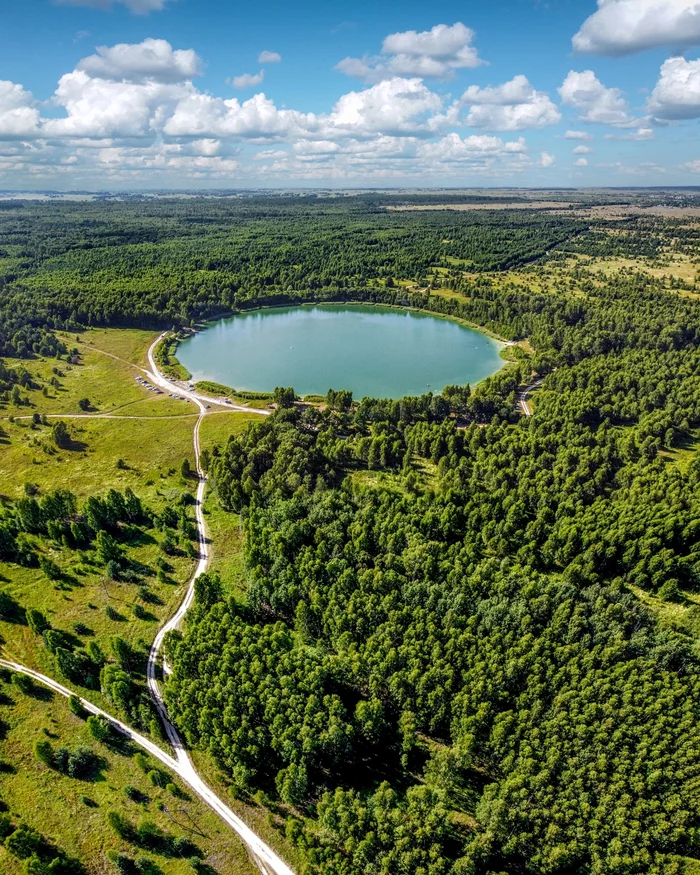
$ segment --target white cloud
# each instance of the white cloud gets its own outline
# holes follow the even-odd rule
[[[317,127],[314,115],[305,115],[293,110],[279,110],[262,92],[241,103],[235,98],[227,100],[198,92],[194,92],[178,102],[173,111],[163,125],[163,132],[171,137],[226,138],[234,137],[251,138],[270,138],[303,134],[305,130]]]
[[[654,130],[649,127],[639,127],[636,131],[626,134],[606,134],[604,139],[611,140],[648,141],[649,140],[654,139]]]
[[[260,70],[258,74],[251,74],[247,73],[236,76],[231,80],[227,80],[237,89],[243,89],[257,86],[263,82],[264,78],[264,70]]]
[[[379,83],[365,90],[349,92],[338,100],[326,123],[337,131],[369,133],[398,133],[415,132],[425,128],[428,117],[442,108],[441,98],[427,88],[419,78],[407,79],[396,77]]]
[[[97,47],[97,53],[82,59],[75,68],[86,73],[91,77],[112,80],[133,82],[156,81],[169,83],[182,82],[191,79],[200,72],[201,62],[194,50],[174,50],[166,40],[148,38],[138,44],[120,44],[110,47],[103,46]]]
[[[115,5],[121,5],[125,6],[133,13],[139,15],[145,15],[154,11],[162,11],[165,7],[168,0],[57,0],[58,4],[73,6],[82,6],[100,9],[109,10]]]
[[[681,57],[674,57],[665,61],[661,68],[659,80],[648,101],[648,111],[658,118],[668,120],[690,119],[700,117],[700,60],[688,61]]]
[[[700,2],[696,0],[598,0],[598,10],[586,20],[579,31],[572,39],[574,50],[602,55],[622,55],[656,47],[668,46],[675,48],[700,44]]]
[[[591,70],[580,72],[570,71],[565,81],[558,90],[564,105],[570,106],[577,110],[579,119],[585,122],[605,124],[616,126],[626,126],[632,123],[625,100],[620,90],[616,88],[608,88],[602,84]]]
[[[574,166],[579,167],[587,167],[588,165],[588,160],[585,158],[579,158],[574,162]]]
[[[543,151],[540,156],[539,165],[544,168],[549,168],[553,167],[556,163],[556,158],[550,153],[546,151]]]
[[[276,52],[264,50],[259,54],[258,59],[258,63],[277,63],[281,62],[282,58],[280,54]]]
[[[7,80],[0,80],[0,137],[4,139],[12,139],[36,135],[40,117],[39,110],[35,107],[32,95],[20,85]]]
[[[474,161],[486,158],[498,157],[526,152],[526,141],[521,137],[516,141],[504,142],[501,138],[483,135],[474,135],[462,139],[457,133],[451,133],[438,142],[422,144],[419,150],[420,157],[433,161],[448,162]]]
[[[91,78],[86,72],[77,70],[62,77],[52,101],[66,111],[66,118],[45,118],[41,130],[50,136],[63,137],[115,137],[119,138],[152,136],[157,133],[163,122],[183,98],[196,92],[191,83],[169,84],[153,81],[143,83],[121,82],[98,78]]]
[[[519,75],[499,86],[489,86],[482,88],[472,85],[462,95],[461,102],[470,107],[465,123],[469,126],[498,131],[517,131],[529,128],[538,128],[557,123],[561,120],[561,114],[545,92],[536,91],[524,75]]]
[[[590,153],[592,151],[590,147],[583,145],[579,145],[573,149],[573,153],[583,155]]]
[[[440,24],[425,32],[408,31],[392,34],[386,37],[379,57],[345,58],[336,65],[336,69],[350,76],[356,77],[368,82],[377,82],[392,77],[450,78],[456,69],[473,68],[485,63],[479,58],[476,48],[472,44],[475,35],[473,30],[459,22],[451,26]]]
[[[564,136],[565,139],[574,140],[593,140],[593,135],[588,132],[572,130],[567,130]]]
[[[694,173],[700,173],[700,159],[692,161],[680,165],[681,169],[687,171]]]

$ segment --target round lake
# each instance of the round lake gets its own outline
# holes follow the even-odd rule
[[[351,390],[358,399],[365,396],[391,398],[440,392],[447,385],[474,384],[496,372],[504,364],[498,353],[503,344],[457,322],[424,313],[372,305],[319,305],[275,308],[247,312],[213,323],[205,330],[183,341],[178,348],[177,357],[196,380],[210,380],[244,391],[267,392],[278,386],[293,386],[297,393],[325,395],[330,388]]]

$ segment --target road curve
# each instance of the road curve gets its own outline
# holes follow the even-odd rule
[[[224,409],[250,413],[266,416],[270,415],[270,411],[233,404],[192,391],[183,387],[180,381],[175,386],[179,394],[199,404],[200,409],[204,410],[203,405],[216,405]],[[154,353],[156,347],[170,332],[163,332],[153,343],[148,351],[148,361],[151,369],[146,372],[153,383],[172,392],[174,386],[173,382],[167,379],[159,370],[155,362]]]
[[[170,756],[152,741],[90,702],[81,698],[82,705],[89,713],[103,717],[115,728],[148,752],[176,774],[214,811],[233,829],[245,844],[262,875],[294,875],[293,870],[239,817],[219,797],[199,776],[176,729],[169,719],[156,676],[157,661],[165,634],[179,625],[194,600],[194,585],[197,578],[207,570],[210,562],[203,511],[203,502],[207,479],[200,462],[200,426],[207,413],[207,404],[215,404],[229,410],[235,409],[269,415],[268,411],[253,410],[223,403],[192,392],[179,390],[180,394],[184,394],[198,405],[199,413],[194,432],[194,448],[197,474],[199,478],[195,506],[200,558],[195,571],[188,585],[184,599],[177,611],[159,631],[149,653],[147,667],[147,682],[175,756]],[[72,691],[49,677],[22,665],[0,658],[0,666],[25,675],[65,697],[73,695]],[[153,356],[154,347],[166,334],[162,334],[150,348],[148,356],[152,372],[147,372],[153,382],[165,387],[172,387],[156,366]]]
[[[117,719],[87,700],[79,697],[83,708],[91,714],[103,717],[112,726],[157,759],[178,776],[229,825],[233,828],[249,849],[260,871],[267,875],[293,875],[292,870],[233,812],[219,798],[199,777],[190,763],[189,769],[184,768],[179,760],[170,756],[151,740],[132,729],[129,725]],[[67,698],[75,694],[71,690],[47,676],[27,667],[5,659],[0,659],[0,666],[15,672],[26,675],[42,685]]]
[[[538,379],[538,380],[529,385],[521,392],[517,396],[517,403],[523,414],[527,417],[532,416],[532,411],[527,402],[527,397],[531,392],[542,384],[543,379]]]
[[[199,479],[195,504],[195,510],[199,549],[199,561],[187,588],[185,596],[177,611],[160,629],[150,649],[147,664],[147,680],[149,691],[157,708],[169,741],[173,748],[177,765],[177,772],[201,798],[235,830],[248,847],[260,871],[266,875],[293,875],[292,870],[237,816],[220,799],[200,778],[193,765],[178,731],[170,721],[157,679],[157,662],[165,635],[180,624],[193,602],[195,591],[195,582],[208,568],[210,560],[203,509],[203,503],[206,486],[206,476],[201,466],[200,426],[207,413],[207,402],[219,404],[226,409],[248,410],[219,402],[193,392],[186,393],[198,406],[200,411],[194,431],[194,451],[197,475]],[[166,334],[162,334],[150,347],[148,357],[152,369],[151,378],[160,385],[172,386],[159,371],[155,363],[153,353],[156,345]],[[257,411],[266,415],[268,411]]]

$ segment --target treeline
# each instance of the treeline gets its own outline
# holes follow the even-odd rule
[[[421,280],[432,265],[447,267],[457,262],[473,270],[503,270],[529,262],[587,229],[581,221],[534,212],[515,215],[501,212],[389,213],[374,199],[262,198],[257,199],[75,204],[27,204],[21,209],[0,214],[0,249],[11,266],[2,277],[7,313],[30,314],[22,324],[59,328],[103,324],[151,327],[181,325],[258,301],[292,297],[323,298],[359,293],[378,281],[401,279]],[[18,354],[30,355],[46,344],[32,335]]]

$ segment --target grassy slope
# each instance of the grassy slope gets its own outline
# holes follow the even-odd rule
[[[66,700],[58,696],[39,699],[21,693],[12,686],[7,686],[0,710],[0,719],[5,728],[0,739],[0,757],[14,767],[14,774],[0,775],[0,797],[6,802],[15,821],[21,819],[38,830],[69,855],[81,860],[92,875],[115,871],[106,858],[106,850],[126,851],[133,857],[141,852],[119,840],[106,824],[107,811],[117,810],[136,823],[146,816],[168,834],[189,835],[186,830],[173,824],[166,813],[158,810],[157,802],[164,802],[178,822],[191,826],[193,821],[206,836],[192,835],[192,839],[206,855],[206,862],[220,875],[252,875],[257,871],[248,860],[246,851],[231,830],[212,812],[194,797],[179,800],[166,790],[154,787],[128,754],[124,755],[97,743],[91,738],[83,721],[70,713]],[[43,729],[49,730],[54,747],[88,745],[106,760],[106,767],[97,780],[90,782],[72,779],[47,768],[33,754],[34,741],[47,738]],[[184,875],[193,871],[186,861],[148,854],[167,875]],[[22,864],[0,847],[0,870],[6,875],[20,875],[23,871]],[[123,792],[126,785],[134,785],[149,797],[148,803],[138,804],[126,798]],[[80,800],[87,796],[96,806],[90,807]],[[176,780],[181,789],[187,789]]]
[[[0,474],[3,494],[13,499],[22,495],[25,481],[39,484],[40,493],[66,485],[82,499],[113,487],[123,491],[128,485],[155,511],[174,501],[185,488],[194,488],[180,476],[180,464],[185,456],[193,463],[192,437],[195,420],[192,405],[145,392],[133,378],[146,363],[146,352],[154,335],[148,332],[103,329],[83,333],[80,345],[82,364],[69,367],[61,362],[61,389],[46,399],[40,390],[27,392],[33,407],[7,406],[0,416],[16,416],[15,422],[1,421],[7,437],[0,445]],[[0,776],[0,796],[10,803],[11,809],[88,865],[91,872],[110,872],[103,855],[108,847],[120,847],[103,822],[108,808],[125,806],[135,821],[139,807],[119,795],[127,782],[145,790],[147,783],[134,763],[112,755],[105,780],[88,787],[47,770],[35,760],[31,747],[44,726],[61,735],[61,742],[73,747],[85,737],[82,725],[60,700],[47,704],[28,699],[12,689],[14,704],[0,718],[12,726],[4,746],[0,739],[0,757],[11,761],[20,769],[15,776]],[[138,592],[134,584],[106,583],[101,574],[75,574],[79,554],[69,550],[52,550],[50,554],[73,580],[57,587],[38,570],[0,562],[0,584],[25,607],[40,607],[56,627],[70,631],[74,622],[86,623],[106,652],[109,635],[119,634],[145,649],[162,621],[179,603],[194,562],[183,557],[172,561],[171,585],[159,586],[153,577],[150,588],[164,604],[146,607],[159,620],[138,620],[130,613]],[[243,595],[242,537],[235,517],[222,512],[212,494],[206,501],[207,522],[213,547],[214,565],[231,591]],[[47,427],[32,427],[27,414],[79,413],[78,400],[87,396],[100,413],[163,417],[145,420],[67,419],[74,439],[85,448],[48,454],[42,447],[54,449]],[[214,815],[206,814],[212,866],[222,875],[252,875],[243,846]],[[6,655],[58,677],[53,658],[27,627],[0,622],[0,642]],[[262,835],[286,857],[291,857],[283,839],[269,824],[263,808],[230,800],[208,755],[198,754],[214,787]],[[256,414],[212,411],[202,423],[202,448],[224,445],[230,434],[243,431]],[[53,375],[54,360],[7,363],[12,366],[23,366],[44,383]],[[148,538],[129,555],[151,566],[159,553],[159,546]],[[157,858],[166,875],[192,871],[188,864]],[[21,873],[21,867],[0,849],[0,872]],[[104,610],[109,603],[128,621],[109,620]],[[165,828],[170,824],[151,804],[148,815]],[[101,804],[99,809],[87,808],[78,800],[83,793]],[[126,470],[115,467],[117,458],[126,462]],[[80,692],[99,702],[100,694]],[[76,343],[73,335],[65,337],[70,348]]]

